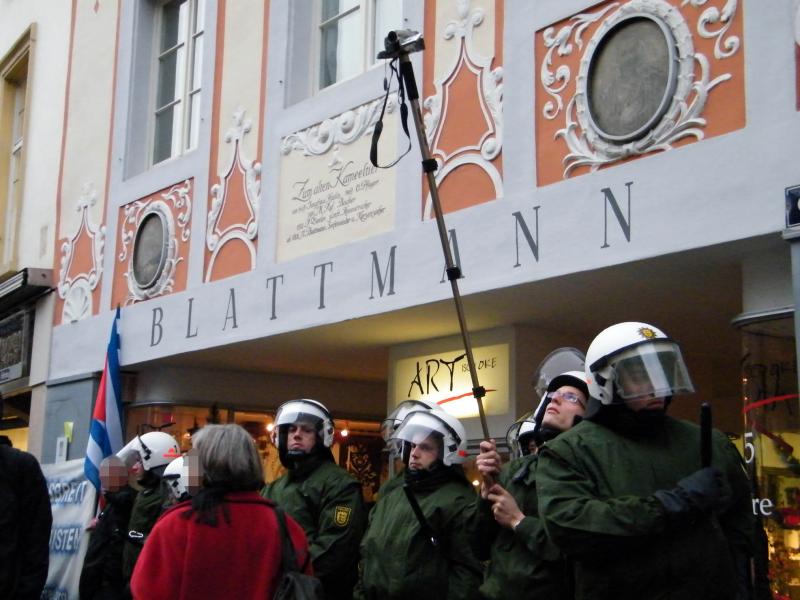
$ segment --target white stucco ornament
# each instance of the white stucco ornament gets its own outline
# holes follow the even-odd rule
[[[470,0],[458,0],[456,6],[458,19],[447,23],[442,32],[442,42],[455,43],[460,46],[448,68],[434,79],[435,94],[426,98],[423,103],[425,113],[423,118],[427,137],[433,156],[440,165],[436,173],[436,181],[438,185],[456,168],[468,164],[477,166],[485,172],[492,182],[496,199],[503,196],[502,175],[491,161],[501,153],[503,145],[503,70],[501,66],[490,68],[494,57],[481,54],[476,48],[474,40],[474,30],[483,24],[486,17],[484,9],[480,7],[470,8]],[[485,124],[482,136],[472,144],[447,151],[443,150],[439,145],[451,105],[451,88],[461,72],[466,69],[476,77],[477,85],[475,93]],[[426,200],[424,214],[426,218],[433,218],[432,200],[429,194]]]
[[[207,220],[206,237],[206,246],[211,253],[205,276],[206,282],[211,279],[218,254],[223,246],[231,240],[240,240],[248,250],[250,255],[251,269],[255,267],[256,259],[256,251],[255,240],[258,234],[258,223],[261,175],[262,166],[260,162],[255,162],[243,154],[242,141],[252,128],[251,120],[245,118],[246,111],[240,107],[233,114],[233,126],[225,133],[225,142],[232,145],[232,149],[227,167],[219,177],[219,182],[213,185],[210,190],[211,204]],[[230,223],[223,227],[221,223],[225,207],[230,200],[228,193],[231,179],[236,176],[243,177],[245,194],[244,201],[249,216],[244,222]]]
[[[82,185],[82,191],[77,203],[76,209],[80,214],[79,224],[73,236],[64,240],[61,245],[61,258],[57,293],[64,302],[62,313],[62,322],[74,322],[90,316],[93,312],[92,294],[97,287],[102,276],[103,254],[106,229],[104,225],[97,225],[91,222],[90,208],[96,204],[97,194],[93,184],[90,180]],[[76,251],[80,247],[89,248],[91,264],[89,270],[79,271],[75,268]]]
[[[664,0],[633,0],[626,3],[613,3],[595,12],[576,15],[558,31],[552,26],[542,33],[547,51],[540,67],[540,81],[550,98],[542,107],[542,116],[550,121],[563,114],[564,126],[554,134],[566,142],[569,152],[564,158],[563,177],[568,178],[577,167],[589,167],[591,171],[625,158],[671,149],[676,142],[688,137],[703,139],[706,120],[703,114],[710,92],[718,85],[732,78],[731,73],[723,73],[711,79],[710,60],[703,54],[695,51],[692,31],[681,10]],[[633,139],[610,139],[592,120],[588,88],[593,57],[596,49],[605,41],[606,35],[622,22],[634,18],[648,18],[666,33],[675,66],[663,109],[658,112],[657,118]],[[737,10],[737,0],[728,0],[721,10],[714,6],[705,8],[697,19],[696,36],[715,40],[714,56],[718,61],[733,56],[741,46],[738,36],[727,35]],[[565,108],[562,96],[573,79],[569,65],[555,65],[557,57],[570,56],[577,48],[582,54],[573,94]],[[709,0],[683,0],[682,6],[703,7]],[[601,22],[586,44],[582,36],[589,26]]]
[[[157,199],[140,200],[125,206],[120,235],[121,251],[117,258],[121,262],[128,260],[128,267],[124,275],[128,285],[128,295],[125,300],[125,305],[162,295],[173,290],[176,265],[184,259],[178,256],[178,231],[183,242],[188,241],[190,235],[191,201],[191,180],[186,180],[181,184],[172,186]],[[134,272],[134,260],[136,252],[137,236],[144,221],[151,215],[160,219],[163,230],[163,247],[160,254],[160,260],[151,281],[144,282],[138,280]],[[177,215],[173,218],[173,208]]]

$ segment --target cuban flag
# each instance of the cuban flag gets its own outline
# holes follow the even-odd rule
[[[118,322],[120,318],[120,309],[117,307],[112,326],[105,363],[98,390],[91,422],[84,466],[85,474],[99,492],[101,487],[99,475],[99,466],[104,458],[119,451],[123,446],[122,407],[119,357],[120,343],[118,332]]]

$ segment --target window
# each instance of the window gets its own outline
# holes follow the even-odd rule
[[[17,251],[17,232],[23,191],[26,119],[27,88],[31,42],[31,31],[28,31],[5,58],[0,59],[0,236],[2,240],[0,247],[0,274],[17,269],[16,261]]]
[[[396,0],[320,0],[318,35],[319,51],[318,89],[322,89],[335,83],[359,74],[375,63],[377,53],[383,49],[383,40],[389,31],[401,27],[402,19],[402,2]]]
[[[192,149],[197,145],[200,114],[200,102],[205,0],[172,0],[162,4],[157,12],[155,67],[155,83],[153,125],[152,163],[156,164]]]

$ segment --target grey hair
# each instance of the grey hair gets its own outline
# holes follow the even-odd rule
[[[229,489],[250,490],[259,489],[263,484],[263,470],[260,458],[253,439],[244,428],[235,424],[207,425],[192,436],[193,447],[197,450],[205,485],[224,487]]]

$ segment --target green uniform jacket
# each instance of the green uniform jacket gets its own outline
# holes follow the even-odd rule
[[[361,545],[361,577],[354,598],[370,600],[382,600],[423,598],[456,600],[477,598],[482,569],[470,546],[467,526],[474,514],[475,493],[461,469],[442,468],[414,486],[416,497],[428,524],[440,539],[440,545],[434,548],[423,533],[406,496],[402,485],[393,485],[380,497],[370,515],[369,526]]]
[[[693,424],[666,417],[660,427],[649,427],[647,432],[613,428],[586,420],[545,446],[541,451],[537,471],[539,510],[550,538],[567,554],[575,558],[575,599],[730,600],[737,598],[737,585],[732,556],[747,556],[751,550],[754,526],[748,483],[739,454],[722,433],[714,431],[712,464],[724,472],[733,492],[731,503],[723,512],[698,518],[689,523],[669,523],[661,504],[652,495],[656,490],[673,488],[679,480],[700,468],[700,429]]]
[[[362,497],[361,484],[350,474],[327,458],[310,457],[304,463],[263,488],[261,495],[273,501],[298,522],[305,531],[309,544],[314,573],[321,581],[328,599],[350,598],[357,579],[358,559],[358,547],[366,525],[367,516]]]
[[[126,533],[133,530],[146,536],[139,542],[133,542],[126,538],[122,556],[122,565],[123,577],[126,582],[130,581],[135,565],[146,538],[149,534],[163,510],[164,504],[164,499],[161,493],[160,484],[153,488],[146,488],[139,492],[134,501]]]
[[[538,513],[538,503],[535,478],[537,458],[534,454],[517,459],[504,466],[498,478],[498,483],[513,496],[525,517],[513,531],[497,524],[491,511],[492,503],[478,496],[477,512],[473,540],[476,553],[480,560],[491,560],[483,584],[480,589],[483,596],[492,600],[506,600],[509,596],[509,590],[525,590],[524,596],[557,600],[570,598],[568,590],[569,578],[566,562],[558,549],[547,536]]]

